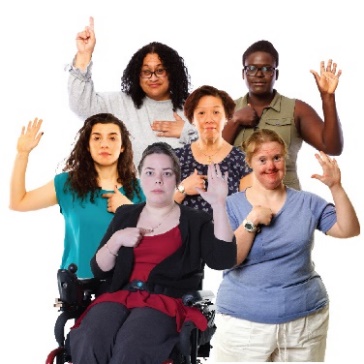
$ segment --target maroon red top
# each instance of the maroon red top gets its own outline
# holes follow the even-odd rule
[[[140,307],[148,307],[156,309],[172,317],[176,318],[177,331],[180,332],[184,321],[191,321],[195,324],[197,328],[203,331],[207,328],[207,321],[204,315],[196,308],[185,306],[180,299],[173,298],[165,295],[152,293],[141,290],[136,291],[120,290],[112,293],[105,293],[96,298],[87,308],[83,314],[77,319],[73,328],[78,326],[89,309],[94,305],[101,302],[117,302],[123,304],[129,309]],[[134,248],[134,257],[135,257],[133,270],[129,281],[137,280],[146,281],[150,272],[156,265],[175,252],[182,244],[180,231],[177,225],[176,227],[160,235],[148,236],[144,236],[138,246]]]

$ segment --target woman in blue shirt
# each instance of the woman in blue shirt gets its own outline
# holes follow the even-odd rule
[[[328,325],[328,315],[329,299],[324,285],[312,261],[313,238],[316,229],[331,237],[348,238],[360,234],[360,225],[353,207],[341,183],[341,174],[337,162],[322,152],[317,153],[316,157],[323,170],[322,175],[315,174],[312,176],[329,187],[334,204],[326,201],[318,195],[309,192],[299,191],[284,185],[283,181],[286,171],[287,148],[283,140],[274,130],[261,129],[254,132],[243,145],[247,161],[252,170],[252,186],[243,191],[228,196],[226,202],[228,215],[237,241],[239,265],[224,272],[224,277],[218,291],[216,303],[218,312],[216,320],[217,330],[213,340],[217,362],[276,361],[301,362],[318,362],[324,360]]]

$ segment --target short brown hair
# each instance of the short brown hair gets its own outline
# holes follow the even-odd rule
[[[192,92],[189,96],[185,102],[184,107],[184,113],[190,123],[192,123],[194,110],[196,109],[198,103],[202,97],[207,96],[213,96],[218,98],[222,100],[223,105],[226,116],[228,120],[232,118],[234,113],[235,107],[236,106],[234,101],[227,92],[218,89],[212,86],[207,85],[203,85]]]

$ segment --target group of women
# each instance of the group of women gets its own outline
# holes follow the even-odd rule
[[[260,41],[249,47],[243,56],[243,75],[250,92],[239,102],[235,102],[228,93],[206,84],[189,93],[189,74],[182,58],[174,49],[155,41],[143,47],[133,55],[122,76],[121,92],[97,93],[91,77],[92,57],[96,42],[93,18],[90,23],[76,38],[77,53],[69,69],[69,93],[71,109],[85,120],[62,172],[44,186],[31,191],[26,190],[25,177],[29,155],[42,139],[42,120],[36,119],[24,127],[19,138],[11,183],[10,208],[20,211],[34,210],[58,204],[65,219],[64,250],[61,267],[74,263],[79,267],[78,274],[81,278],[95,277],[107,280],[108,291],[98,296],[72,329],[69,336],[73,363],[161,363],[169,356],[177,342],[179,330],[190,320],[203,331],[207,323],[200,311],[182,306],[181,298],[184,293],[199,288],[201,281],[200,270],[206,265],[213,269],[225,271],[217,296],[217,331],[214,338],[215,361],[320,361],[324,359],[328,322],[328,295],[310,259],[315,229],[333,237],[346,238],[360,234],[360,226],[353,207],[341,184],[340,170],[336,160],[328,157],[342,152],[342,132],[336,109],[334,93],[341,73],[331,61],[321,65],[320,75],[312,70],[323,102],[324,120],[306,103],[281,96],[273,87],[278,75],[278,53],[270,42]],[[301,191],[296,172],[296,158],[303,139],[318,150],[316,157],[323,170],[323,174],[313,176],[329,187],[334,202],[328,202],[315,194]],[[133,281],[141,282],[140,289],[130,288]],[[145,329],[144,321],[154,328],[152,334]]]

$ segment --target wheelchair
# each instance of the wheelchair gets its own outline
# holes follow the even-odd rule
[[[59,269],[57,275],[59,293],[60,297],[56,299],[54,306],[61,312],[56,321],[54,328],[54,334],[58,347],[49,353],[46,360],[46,364],[61,364],[72,363],[72,359],[67,347],[67,339],[65,336],[65,329],[66,323],[70,320],[76,320],[84,311],[98,293],[102,291],[102,286],[103,282],[94,278],[88,279],[78,279],[76,274],[77,270],[77,266],[72,264],[66,269]],[[212,302],[214,296],[213,292],[202,289],[185,294],[182,299],[184,305],[198,308],[206,318],[208,323],[208,328],[202,332],[191,322],[185,322],[179,336],[179,342],[172,352],[170,357],[160,364],[197,364],[209,357],[211,346],[210,341],[217,327],[214,322],[215,316],[215,306]],[[201,288],[202,286],[202,277],[201,279]]]

